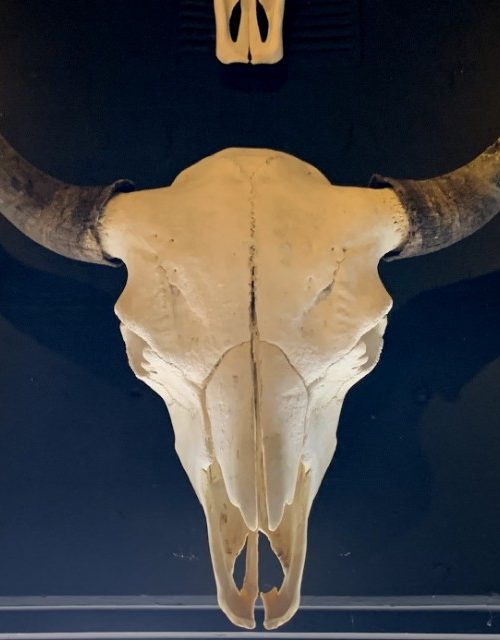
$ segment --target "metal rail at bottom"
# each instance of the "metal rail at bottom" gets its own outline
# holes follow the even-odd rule
[[[261,607],[257,607],[257,627],[251,631],[240,630],[233,626],[219,610],[215,598],[206,596],[92,596],[0,597],[0,640],[77,640],[192,638],[257,638],[296,639],[422,640],[431,638],[438,640],[452,638],[457,640],[500,639],[500,596],[495,595],[479,596],[318,597],[303,596],[300,609],[291,621],[276,631],[265,631],[262,626],[263,613]]]

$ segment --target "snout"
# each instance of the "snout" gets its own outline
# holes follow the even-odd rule
[[[231,504],[227,496],[218,463],[213,463],[205,475],[206,484],[202,503],[205,511],[210,549],[219,605],[230,620],[237,625],[252,630],[255,626],[254,608],[258,597],[262,599],[265,614],[264,625],[265,629],[275,629],[289,620],[299,608],[301,584],[307,548],[307,526],[311,500],[310,491],[310,475],[302,464],[293,502],[286,506],[282,521],[274,531],[260,527],[255,531],[248,530],[239,510]],[[266,536],[283,569],[284,578],[280,588],[275,587],[266,593],[259,592],[258,577],[259,558],[258,543],[260,531]],[[245,575],[241,589],[237,587],[233,576],[236,558],[246,550]]]
[[[261,595],[264,606],[266,628],[276,628],[288,620],[298,608],[307,541],[307,520],[312,500],[309,474],[302,463],[308,396],[301,378],[278,347],[256,338],[228,351],[219,362],[206,387],[205,400],[214,460],[206,472],[201,500],[205,511],[210,547],[220,606],[235,624],[248,628],[254,628],[254,606],[259,593],[258,580],[258,537],[260,532],[266,536],[283,569],[284,579],[281,586]],[[246,546],[246,573],[242,588],[237,588],[233,575],[235,561]]]

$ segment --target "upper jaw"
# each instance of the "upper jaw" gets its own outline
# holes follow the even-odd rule
[[[289,620],[296,612],[300,603],[300,592],[307,545],[307,522],[312,500],[311,493],[310,473],[301,464],[293,503],[285,507],[283,519],[273,532],[263,523],[254,531],[248,529],[239,509],[229,502],[219,465],[215,461],[206,472],[202,500],[207,522],[209,542],[219,605],[230,620],[236,625],[249,629],[255,628],[255,604],[260,594],[264,608],[264,628],[275,629]],[[283,569],[284,578],[279,590],[275,587],[267,592],[259,592],[258,579],[258,547],[259,531],[266,536]],[[245,577],[241,588],[237,587],[233,575],[236,559],[246,546]]]

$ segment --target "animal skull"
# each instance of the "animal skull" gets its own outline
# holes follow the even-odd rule
[[[282,564],[285,577],[282,589],[263,595],[268,629],[286,622],[297,608],[306,547],[306,527],[311,504],[335,449],[337,422],[347,389],[371,370],[379,358],[390,300],[377,275],[378,260],[401,243],[408,223],[393,191],[334,187],[313,167],[286,154],[264,150],[232,149],[217,154],[184,171],[169,188],[118,196],[108,204],[102,232],[106,252],[123,260],[128,270],[128,283],[114,310],[120,319],[130,364],[136,375],[160,395],[169,409],[176,436],[176,450],[205,511],[220,605],[233,622],[252,629],[254,603],[257,597],[257,532],[265,533]],[[232,578],[233,563],[247,542],[246,585],[238,592]]]
[[[214,8],[216,24],[216,57],[225,64],[234,63],[271,64],[278,62],[283,56],[282,29],[285,0],[214,0]],[[237,38],[233,41],[230,31],[230,25],[231,15],[238,5],[241,13],[238,29]],[[259,27],[257,16],[257,10],[258,4],[265,14],[268,26],[267,35],[263,40]]]
[[[116,306],[131,368],[165,400],[174,426],[178,454],[204,509],[220,606],[236,625],[254,627],[254,606],[258,593],[258,532],[267,536],[284,569],[282,586],[262,595],[267,629],[285,623],[298,608],[307,537],[307,521],[311,505],[336,446],[335,432],[346,391],[377,364],[391,300],[378,278],[377,265],[382,256],[406,257],[437,250],[469,235],[495,215],[500,207],[500,140],[468,165],[444,176],[421,182],[374,177],[374,189],[332,186],[315,168],[285,153],[256,149],[226,149],[184,171],[170,187],[133,193],[123,180],[104,188],[82,188],[63,184],[35,170],[0,138],[0,197],[4,213],[22,232],[55,251],[77,259],[109,264],[121,258],[128,268],[128,282]],[[232,574],[235,560],[246,545],[246,576],[241,590],[236,587]]]

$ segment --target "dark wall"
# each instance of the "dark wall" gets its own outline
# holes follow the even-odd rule
[[[172,1],[4,0],[0,2],[0,131],[34,164],[67,181],[102,184],[118,177],[132,178],[140,188],[165,185],[189,164],[225,146],[265,146],[290,152],[318,166],[333,183],[364,185],[373,171],[401,177],[423,177],[445,172],[471,159],[500,134],[500,13],[497,0],[428,1],[363,0],[351,36],[351,49],[310,47],[298,18],[314,10],[314,2],[288,0],[284,61],[275,67],[222,67],[214,57],[210,40],[201,37],[199,51],[185,37],[185,4]],[[70,262],[30,243],[2,219],[0,231],[0,595],[45,594],[212,594],[214,589],[202,512],[175,455],[167,413],[161,401],[130,373],[112,307],[125,283],[126,272]],[[465,594],[500,590],[500,508],[500,391],[500,216],[472,238],[436,255],[381,265],[382,278],[395,301],[380,365],[347,396],[339,430],[339,448],[312,511],[303,593],[312,595]]]

